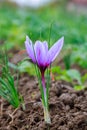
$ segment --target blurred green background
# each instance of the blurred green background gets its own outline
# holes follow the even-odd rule
[[[52,44],[61,37],[64,36],[65,38],[65,46],[68,44],[74,44],[78,46],[80,45],[78,44],[82,45],[87,43],[87,15],[84,10],[84,14],[83,11],[79,13],[77,6],[72,9],[68,9],[73,7],[68,4],[68,1],[66,1],[66,2],[62,0],[62,2],[56,2],[37,9],[31,9],[28,7],[20,7],[15,4],[12,4],[8,2],[0,2],[0,42],[3,47],[3,45],[5,46],[6,45],[8,49],[13,48],[11,47],[17,46],[20,50],[22,46],[23,48],[24,46],[25,36],[28,35],[29,35],[32,40],[34,41],[38,39],[43,40],[47,40],[49,43],[49,38],[50,36],[50,40],[51,44]],[[51,31],[51,36],[50,33],[50,29]]]
[[[3,2],[0,2],[0,44],[1,48],[6,48],[9,52],[10,48],[12,52],[14,50],[16,49],[20,51],[21,50],[25,49],[24,43],[26,35],[28,35],[32,40],[34,43],[37,39],[42,41],[46,40],[51,45],[55,43],[60,37],[64,36],[64,46],[62,51],[57,60],[57,62],[56,67],[52,68],[52,72],[54,73],[56,72],[58,76],[56,76],[56,79],[60,79],[65,80],[71,82],[74,80],[77,80],[80,86],[80,90],[84,85],[87,86],[87,12],[87,7],[86,5],[82,5],[82,3],[77,4],[73,2],[69,2],[72,0],[63,0],[54,2],[50,4],[47,4],[38,8],[32,8],[24,6],[18,6],[17,4],[8,2],[8,0],[4,0]],[[29,72],[29,74],[34,75],[34,72],[32,66],[29,62],[26,61],[24,62],[19,63],[19,70],[23,72]],[[64,65],[65,66],[61,68],[57,66],[60,64],[60,66]],[[15,68],[15,66],[11,64],[9,65]],[[58,64],[58,60],[59,58],[59,62]],[[71,69],[73,68],[74,70]]]
[[[34,42],[39,39],[43,41],[46,40],[47,40],[49,44],[50,41],[50,45],[54,44],[60,37],[64,36],[65,40],[62,56],[64,59],[65,64],[66,68],[70,68],[71,64],[79,64],[81,67],[86,68],[87,68],[87,60],[86,62],[87,56],[87,12],[86,14],[87,9],[86,6],[82,6],[74,3],[73,4],[67,0],[58,1],[50,4],[45,4],[47,5],[37,8],[32,8],[24,6],[18,6],[17,4],[8,2],[5,0],[4,2],[0,2],[0,40],[1,48],[5,48],[9,50],[13,48],[20,50],[24,49],[24,43],[26,35],[28,35],[32,40]]]

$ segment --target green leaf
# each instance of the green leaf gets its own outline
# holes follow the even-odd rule
[[[0,74],[2,74],[0,78],[0,96],[2,96],[4,98],[12,105],[16,108],[20,106],[21,102],[19,93],[18,92],[16,86],[15,88],[14,80],[13,76],[11,74],[8,62],[8,58],[6,54],[3,53],[3,59],[1,56],[0,62],[1,60],[0,64],[2,67],[2,73]]]
[[[87,81],[87,73],[82,76],[82,80],[83,84]]]
[[[51,67],[51,69],[52,73],[61,74],[62,71],[60,66],[53,66],[55,67]]]
[[[71,69],[66,71],[67,76],[68,76],[73,80],[77,80],[80,85],[82,84],[81,79],[81,75],[79,71],[74,69]]]
[[[18,69],[21,73],[26,72],[30,74],[31,75],[35,76],[36,75],[35,70],[32,66],[34,65],[28,61],[24,61],[20,63],[19,62]]]
[[[74,89],[78,91],[81,90],[85,89],[85,86],[76,85],[75,87],[74,85]]]

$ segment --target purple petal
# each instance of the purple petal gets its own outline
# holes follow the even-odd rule
[[[26,50],[29,56],[32,60],[35,64],[36,62],[36,61],[34,53],[33,44],[31,40],[30,40],[28,36],[26,36],[26,39],[25,44]]]
[[[31,46],[32,42],[31,39],[27,36],[26,35],[26,40]]]
[[[47,54],[46,50],[48,50],[44,47],[46,47],[42,42],[38,41],[36,41],[34,48],[36,57],[37,63],[39,66],[44,66],[46,62],[47,58]]]
[[[63,46],[64,41],[64,37],[61,38],[52,46],[48,52],[48,59],[47,57],[48,61],[48,65],[49,64],[54,61],[57,56],[60,52]]]
[[[46,50],[47,53],[48,51],[48,45],[47,41],[44,41],[43,44]]]

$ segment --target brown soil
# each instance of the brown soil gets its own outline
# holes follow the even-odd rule
[[[3,102],[3,112],[1,116],[0,117],[0,130],[87,130],[87,90],[81,91],[75,91],[72,87],[72,85],[63,81],[56,81],[51,83],[50,90],[49,104],[51,119],[52,124],[49,126],[44,122],[43,113],[43,109],[42,107],[40,94],[37,80],[33,77],[29,77],[29,76],[25,74],[26,75],[22,75],[19,81],[19,92],[23,95],[26,107],[26,109],[24,112],[21,107],[14,113],[13,123],[9,114],[10,114],[15,111],[14,110],[10,104],[8,102],[4,101]]]
[[[26,108],[25,112],[21,107],[16,110],[6,101],[0,98],[0,107],[1,109],[3,103],[3,111],[0,110],[0,130],[87,130],[87,90],[77,91],[74,90],[72,84],[68,83],[64,81],[52,81],[50,87],[49,104],[51,120],[51,124],[49,127],[44,121],[43,108],[41,102],[41,98],[37,78],[29,76],[30,75],[25,74],[21,74],[19,81],[18,89],[20,93],[24,98]],[[16,56],[10,60],[15,64],[21,60],[26,56],[24,55],[23,57],[16,55],[15,54],[15,53],[19,51],[14,51],[14,55]],[[13,120],[12,121],[11,115],[14,111],[13,118]],[[12,52],[13,54],[13,51],[11,51]],[[16,78],[15,81],[16,83]]]

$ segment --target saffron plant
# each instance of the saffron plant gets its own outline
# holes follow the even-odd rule
[[[17,90],[17,87],[15,87],[14,78],[11,73],[10,70],[9,66],[8,65],[9,61],[8,63],[8,58],[6,54],[5,54],[3,51],[1,55],[0,53],[0,67],[1,71],[0,80],[0,96],[7,100],[14,108],[18,108],[21,104],[23,109],[24,109],[24,105],[23,100],[21,94],[20,96]]]
[[[49,44],[45,41],[43,42],[39,41],[36,41],[34,45],[28,36],[26,36],[26,38],[25,45],[28,56],[31,58],[32,62],[36,65],[39,70],[40,73],[38,73],[39,75],[40,84],[40,88],[42,99],[42,103],[44,110],[44,118],[47,124],[48,122],[48,124],[51,123],[49,112],[48,101],[49,90],[49,86],[47,85],[46,87],[45,76],[45,72],[47,68],[48,70],[48,68],[55,59],[61,50],[63,46],[64,38],[65,37],[60,38],[49,50],[48,45]]]

